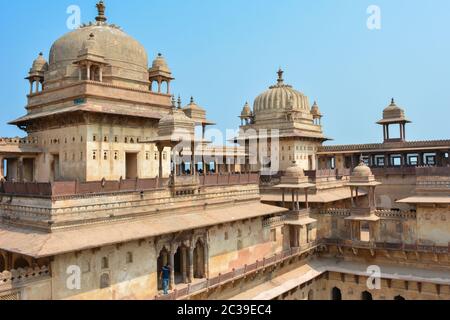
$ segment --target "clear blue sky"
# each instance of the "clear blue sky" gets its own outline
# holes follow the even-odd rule
[[[407,130],[407,139],[442,139],[450,137],[450,0],[419,1],[407,0],[207,0],[106,0],[108,21],[119,25],[147,48],[150,60],[160,51],[165,55],[176,78],[173,91],[181,94],[186,104],[192,94],[198,103],[207,108],[210,119],[215,120],[220,129],[237,128],[239,121],[238,116],[245,101],[253,102],[255,97],[275,82],[278,67],[285,69],[285,80],[313,100],[317,99],[325,118],[323,122],[326,134],[335,139],[334,144],[376,142],[382,140],[382,130],[375,123],[393,96],[414,123]],[[0,88],[1,97],[0,136],[25,135],[21,131],[5,122],[23,115],[29,86],[25,78],[34,58],[42,50],[47,58],[51,43],[66,32],[67,7],[72,4],[80,5],[83,22],[92,21],[96,14],[95,0],[71,0],[3,1],[0,22],[1,31]],[[381,30],[369,30],[366,26],[368,15],[365,10],[373,3],[381,8]]]

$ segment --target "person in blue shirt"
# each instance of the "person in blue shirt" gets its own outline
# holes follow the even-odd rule
[[[169,265],[165,265],[164,267],[163,265],[160,275],[160,279],[162,279],[164,295],[167,295],[168,293],[169,285],[170,281],[170,277],[171,269]]]

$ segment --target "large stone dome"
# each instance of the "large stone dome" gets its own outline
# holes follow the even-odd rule
[[[78,78],[77,71],[74,64],[80,52],[85,46],[88,39],[94,34],[96,45],[103,53],[105,62],[110,66],[110,70],[105,73],[106,77],[109,73],[114,79],[118,78],[129,82],[148,83],[148,56],[144,47],[136,40],[127,34],[118,27],[106,23],[106,18],[101,11],[96,19],[97,21],[86,24],[75,30],[66,34],[54,42],[50,50],[49,63],[49,73],[45,80],[53,80],[63,78]]]
[[[254,110],[255,114],[270,111],[281,111],[294,110],[303,111],[309,114],[310,108],[308,98],[300,92],[292,88],[292,86],[284,84],[284,81],[282,77],[283,71],[279,70],[278,73],[279,77],[276,85],[272,86],[266,91],[256,98],[254,104]]]

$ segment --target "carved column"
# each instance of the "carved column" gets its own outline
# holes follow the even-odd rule
[[[194,280],[194,251],[195,249],[193,243],[189,249],[189,281],[191,284]]]
[[[91,69],[90,71],[91,64],[89,63],[88,62],[86,66],[87,70],[87,80],[91,80]]]
[[[170,270],[171,268],[170,277],[170,288],[173,290],[175,287],[175,270],[174,261],[174,257],[176,253],[172,247],[170,254]]]
[[[4,157],[0,157],[0,180],[4,179]]]
[[[24,174],[23,169],[24,171],[23,162],[23,157],[20,157],[18,160],[18,180],[19,182],[23,182],[24,176]]]
[[[207,242],[205,240],[204,247],[204,265],[203,272],[204,270],[203,278],[208,278],[209,276],[209,251]]]
[[[99,81],[102,82],[103,82],[103,67],[100,66],[99,69]]]
[[[187,260],[187,249],[186,247],[182,247],[181,250],[181,257],[182,267],[181,265],[182,271],[182,275],[183,281],[184,283],[188,283]]]
[[[163,151],[163,147],[159,145],[157,147],[158,151],[159,161],[159,166],[158,175],[161,180],[163,177],[163,165],[162,160],[163,162],[163,155],[162,157]]]

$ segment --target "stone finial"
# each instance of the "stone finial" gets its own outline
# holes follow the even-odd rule
[[[180,95],[178,97],[178,102],[177,100],[178,105],[178,109],[181,109],[182,107],[182,101]]]
[[[172,100],[171,101],[173,109],[174,108],[176,108],[176,102],[175,97],[176,96],[172,95]]]
[[[191,95],[190,104],[194,104],[194,99]]]
[[[278,75],[278,81],[277,79],[278,84],[282,84],[284,81],[283,77],[284,71],[280,68],[282,67],[280,67],[277,73]]]
[[[98,22],[106,22],[107,20],[106,16],[105,15],[105,11],[106,7],[103,1],[104,0],[100,0],[96,5],[98,12],[98,16],[94,19]]]

